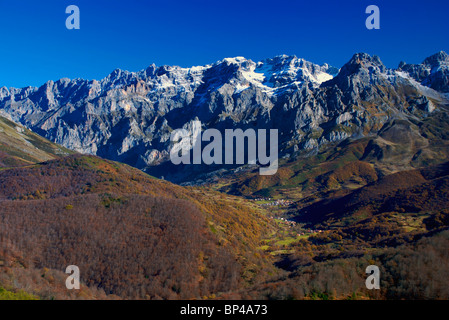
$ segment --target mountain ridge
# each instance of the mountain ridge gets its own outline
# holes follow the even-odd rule
[[[38,88],[0,89],[0,114],[22,124],[52,141],[78,152],[97,155],[112,160],[120,161],[155,174],[154,165],[169,164],[169,153],[173,146],[169,139],[171,131],[178,128],[190,129],[192,121],[200,120],[206,128],[215,128],[222,131],[228,128],[249,128],[280,129],[280,157],[318,148],[330,143],[377,133],[385,123],[395,118],[410,119],[423,119],[441,106],[449,104],[446,92],[448,75],[447,54],[441,52],[424,60],[423,64],[412,66],[402,63],[398,69],[385,68],[379,57],[357,52],[339,71],[326,64],[320,66],[293,56],[282,55],[256,62],[242,57],[226,58],[210,65],[187,68],[152,65],[136,73],[117,69],[101,80],[71,80],[64,78],[55,82],[50,81]],[[436,71],[422,78],[421,71],[430,63]],[[166,178],[173,180],[187,178],[165,172]]]
[[[17,161],[4,163],[0,175],[0,298],[13,296],[47,299],[329,299],[447,298],[447,249],[449,245],[447,198],[449,187],[449,111],[444,92],[433,89],[430,74],[422,78],[405,71],[385,68],[380,58],[358,53],[331,79],[321,82],[323,70],[331,72],[328,66],[317,66],[289,56],[261,65],[242,58],[223,60],[215,68],[195,69],[193,74],[179,69],[149,67],[145,72],[155,77],[152,83],[133,81],[130,74],[117,69],[102,83],[72,82],[66,78],[35,89],[16,90],[10,99],[0,99],[0,109],[13,115],[37,131],[75,146],[88,146],[98,153],[139,166],[134,159],[149,151],[167,152],[169,132],[178,127],[191,128],[192,121],[201,120],[206,128],[280,128],[281,156],[279,169],[274,176],[261,176],[254,167],[212,168],[180,166],[174,170],[166,160],[149,167],[142,159],[141,168],[164,176],[168,172],[194,186],[182,186],[153,177],[128,165],[90,155],[64,153],[65,149],[46,140],[19,124],[0,117],[0,143],[6,142],[5,154]],[[64,269],[68,264],[76,264],[83,270],[82,289],[76,292],[66,290]],[[374,292],[365,287],[365,266],[380,265],[383,278],[389,283]],[[17,150],[24,152],[26,146],[43,152],[44,158],[16,159]],[[445,65],[445,55],[438,55],[429,62]],[[98,95],[100,88],[109,88]]]

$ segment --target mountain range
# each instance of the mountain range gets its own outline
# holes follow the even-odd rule
[[[326,65],[320,66],[292,56],[278,56],[257,63],[241,57],[224,59],[212,65],[188,68],[153,65],[139,72],[115,71],[102,80],[63,79],[38,87],[0,88],[0,299],[449,299],[449,275],[449,161],[449,56],[442,51],[417,64],[400,63],[396,70],[385,67],[379,57],[358,53],[339,69]],[[178,127],[191,132],[195,120],[200,120],[204,129],[279,129],[280,157],[276,175],[260,175],[257,165],[173,165],[168,156],[171,149],[170,133]],[[81,290],[67,290],[65,268],[73,263],[81,269]],[[367,265],[380,266],[381,290],[368,290],[365,285]]]
[[[314,153],[321,147],[348,139],[355,139],[371,136],[398,137],[393,132],[408,132],[402,134],[420,145],[411,156],[415,164],[425,161],[433,151],[427,147],[428,143],[412,126],[448,104],[449,56],[443,51],[427,58],[418,65],[401,62],[397,69],[388,69],[378,57],[362,53],[355,54],[340,70],[325,64],[321,66],[296,57],[283,55],[257,62],[241,57],[227,58],[210,65],[185,68],[174,66],[151,66],[138,72],[130,72],[117,69],[102,80],[64,79],[49,81],[40,87],[12,88],[0,87],[0,115],[24,126],[54,142],[74,151],[123,162],[160,177],[177,182],[195,181],[204,178],[206,172],[232,169],[224,166],[196,166],[187,170],[171,165],[168,155],[171,149],[170,132],[178,127],[192,131],[192,121],[200,120],[204,128],[215,128],[221,131],[234,128],[247,128],[279,129],[279,156],[287,158],[303,153]],[[379,138],[376,142],[382,148],[386,142]]]

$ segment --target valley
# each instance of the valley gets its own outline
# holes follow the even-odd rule
[[[293,56],[279,56],[255,63],[242,57],[227,58],[207,66],[187,68],[153,65],[137,73],[116,70],[103,80],[62,79],[48,82],[39,88],[0,88],[0,299],[307,299],[448,299],[449,259],[449,126],[447,86],[449,55],[440,51],[417,65],[402,64],[395,70],[386,68],[377,56],[357,53],[340,69],[311,63]],[[174,164],[169,160],[170,151],[179,147],[170,142],[170,132],[179,127],[191,135],[198,120],[203,124],[198,130],[213,128],[222,135],[227,130],[279,130],[279,159],[276,174],[260,175],[260,165],[254,163]],[[81,269],[81,289],[73,292],[65,287],[65,267],[76,264]],[[367,290],[365,268],[369,265],[378,265],[382,276],[380,290]]]

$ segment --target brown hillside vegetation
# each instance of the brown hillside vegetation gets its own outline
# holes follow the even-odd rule
[[[68,157],[31,166],[7,169],[0,172],[0,285],[9,285],[11,290],[24,289],[43,298],[66,298],[71,296],[62,284],[54,284],[53,291],[49,290],[49,282],[36,281],[36,275],[49,273],[41,270],[48,269],[52,276],[52,283],[59,279],[66,266],[73,264],[79,266],[86,297],[102,298],[106,294],[112,297],[147,299],[182,299],[216,296],[265,279],[267,272],[274,271],[269,258],[256,249],[263,237],[275,227],[255,207],[219,193],[199,188],[184,188],[162,180],[155,179],[132,167],[90,156],[73,155]]]
[[[318,198],[307,197],[296,202],[294,206],[286,209],[292,219],[307,228],[299,228],[301,234],[289,241],[279,241],[268,246],[267,250],[275,253],[277,258],[276,265],[288,272],[288,276],[256,285],[248,291],[239,291],[240,297],[244,298],[275,299],[449,299],[449,293],[449,230],[449,162],[425,168],[405,171],[383,176],[361,188],[354,190],[340,190],[317,194]],[[381,290],[369,290],[365,287],[366,267],[374,264],[381,269]]]
[[[236,178],[217,180],[217,185],[197,187],[182,187],[150,176],[129,166],[92,156],[72,155],[62,158],[53,148],[37,138],[34,145],[48,148],[49,158],[27,158],[26,154],[16,152],[22,148],[24,136],[16,137],[15,133],[24,134],[10,124],[7,147],[0,149],[0,211],[0,299],[203,299],[207,298],[280,299],[439,299],[448,297],[448,259],[447,255],[449,219],[448,203],[449,179],[449,163],[407,171],[383,170],[382,161],[393,162],[404,154],[399,144],[394,152],[381,144],[386,141],[369,138],[343,142],[312,156],[282,161],[277,175],[264,177],[252,172],[244,171]],[[367,290],[364,285],[366,265],[379,264],[382,274],[382,289],[376,292]],[[72,263],[80,267],[82,287],[79,291],[65,289],[65,268]],[[219,192],[212,189],[258,197],[273,196],[273,199],[251,200]],[[372,162],[381,155],[383,160]],[[383,138],[393,139],[395,134]]]
[[[28,129],[5,118],[0,116],[0,168],[23,166],[39,162],[58,158],[67,155],[75,153],[44,138],[36,134]]]
[[[250,297],[260,299],[346,299],[350,300],[357,299],[449,299],[449,231],[444,231],[433,236],[424,238],[413,244],[409,244],[368,253],[363,253],[357,256],[349,256],[317,262],[303,254],[298,254],[291,258],[293,263],[293,270],[288,278],[257,285],[249,291],[241,292],[241,297]],[[365,267],[373,264],[380,267],[380,290],[368,290],[365,285],[366,274]]]
[[[409,170],[385,176],[374,182],[366,186],[351,192],[343,196],[338,196],[338,193],[328,195],[326,199],[316,202],[311,205],[302,206],[301,201],[297,203],[299,209],[296,220],[315,224],[323,222],[330,219],[334,220],[364,212],[363,215],[377,214],[390,211],[405,212],[419,212],[425,210],[441,210],[447,207],[449,190],[449,163],[442,164],[424,169]]]
[[[85,286],[102,288],[106,293],[128,298],[160,298],[167,299],[200,297],[218,292],[225,292],[236,288],[240,280],[240,267],[235,258],[225,247],[219,247],[211,233],[206,229],[204,216],[195,206],[184,200],[157,198],[146,196],[134,196],[119,198],[103,198],[97,194],[48,200],[16,201],[3,201],[0,211],[0,237],[2,245],[2,256],[15,257],[5,261],[5,267],[12,267],[18,264],[28,268],[64,270],[69,265],[76,265],[80,267]]]

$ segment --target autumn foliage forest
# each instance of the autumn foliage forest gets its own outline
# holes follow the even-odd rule
[[[20,161],[4,163],[0,169],[0,299],[449,299],[449,231],[448,190],[449,164],[443,164],[381,176],[375,175],[367,164],[359,162],[349,164],[352,173],[363,174],[364,186],[354,189],[327,189],[296,201],[285,207],[263,206],[252,200],[216,191],[209,187],[182,187],[150,176],[129,166],[91,156],[73,154],[33,164]],[[373,263],[381,269],[381,290],[367,290],[365,268]],[[68,290],[65,286],[67,265],[77,265],[80,270],[81,290]],[[293,227],[272,216],[280,211],[297,224]],[[333,176],[342,181],[351,178],[344,170],[336,170]],[[329,176],[315,179],[328,187]]]
[[[207,197],[203,194],[152,178],[134,168],[93,157],[75,155],[35,165],[0,171],[0,281],[14,289],[24,290],[45,299],[84,298],[176,299],[215,297],[218,293],[234,291],[246,281],[250,281],[264,264],[257,262],[263,258],[252,251],[264,232],[254,221],[261,221],[267,230],[268,220],[253,208],[237,203],[213,192]],[[64,287],[66,276],[63,272],[68,265],[78,265],[84,289],[75,295]]]

